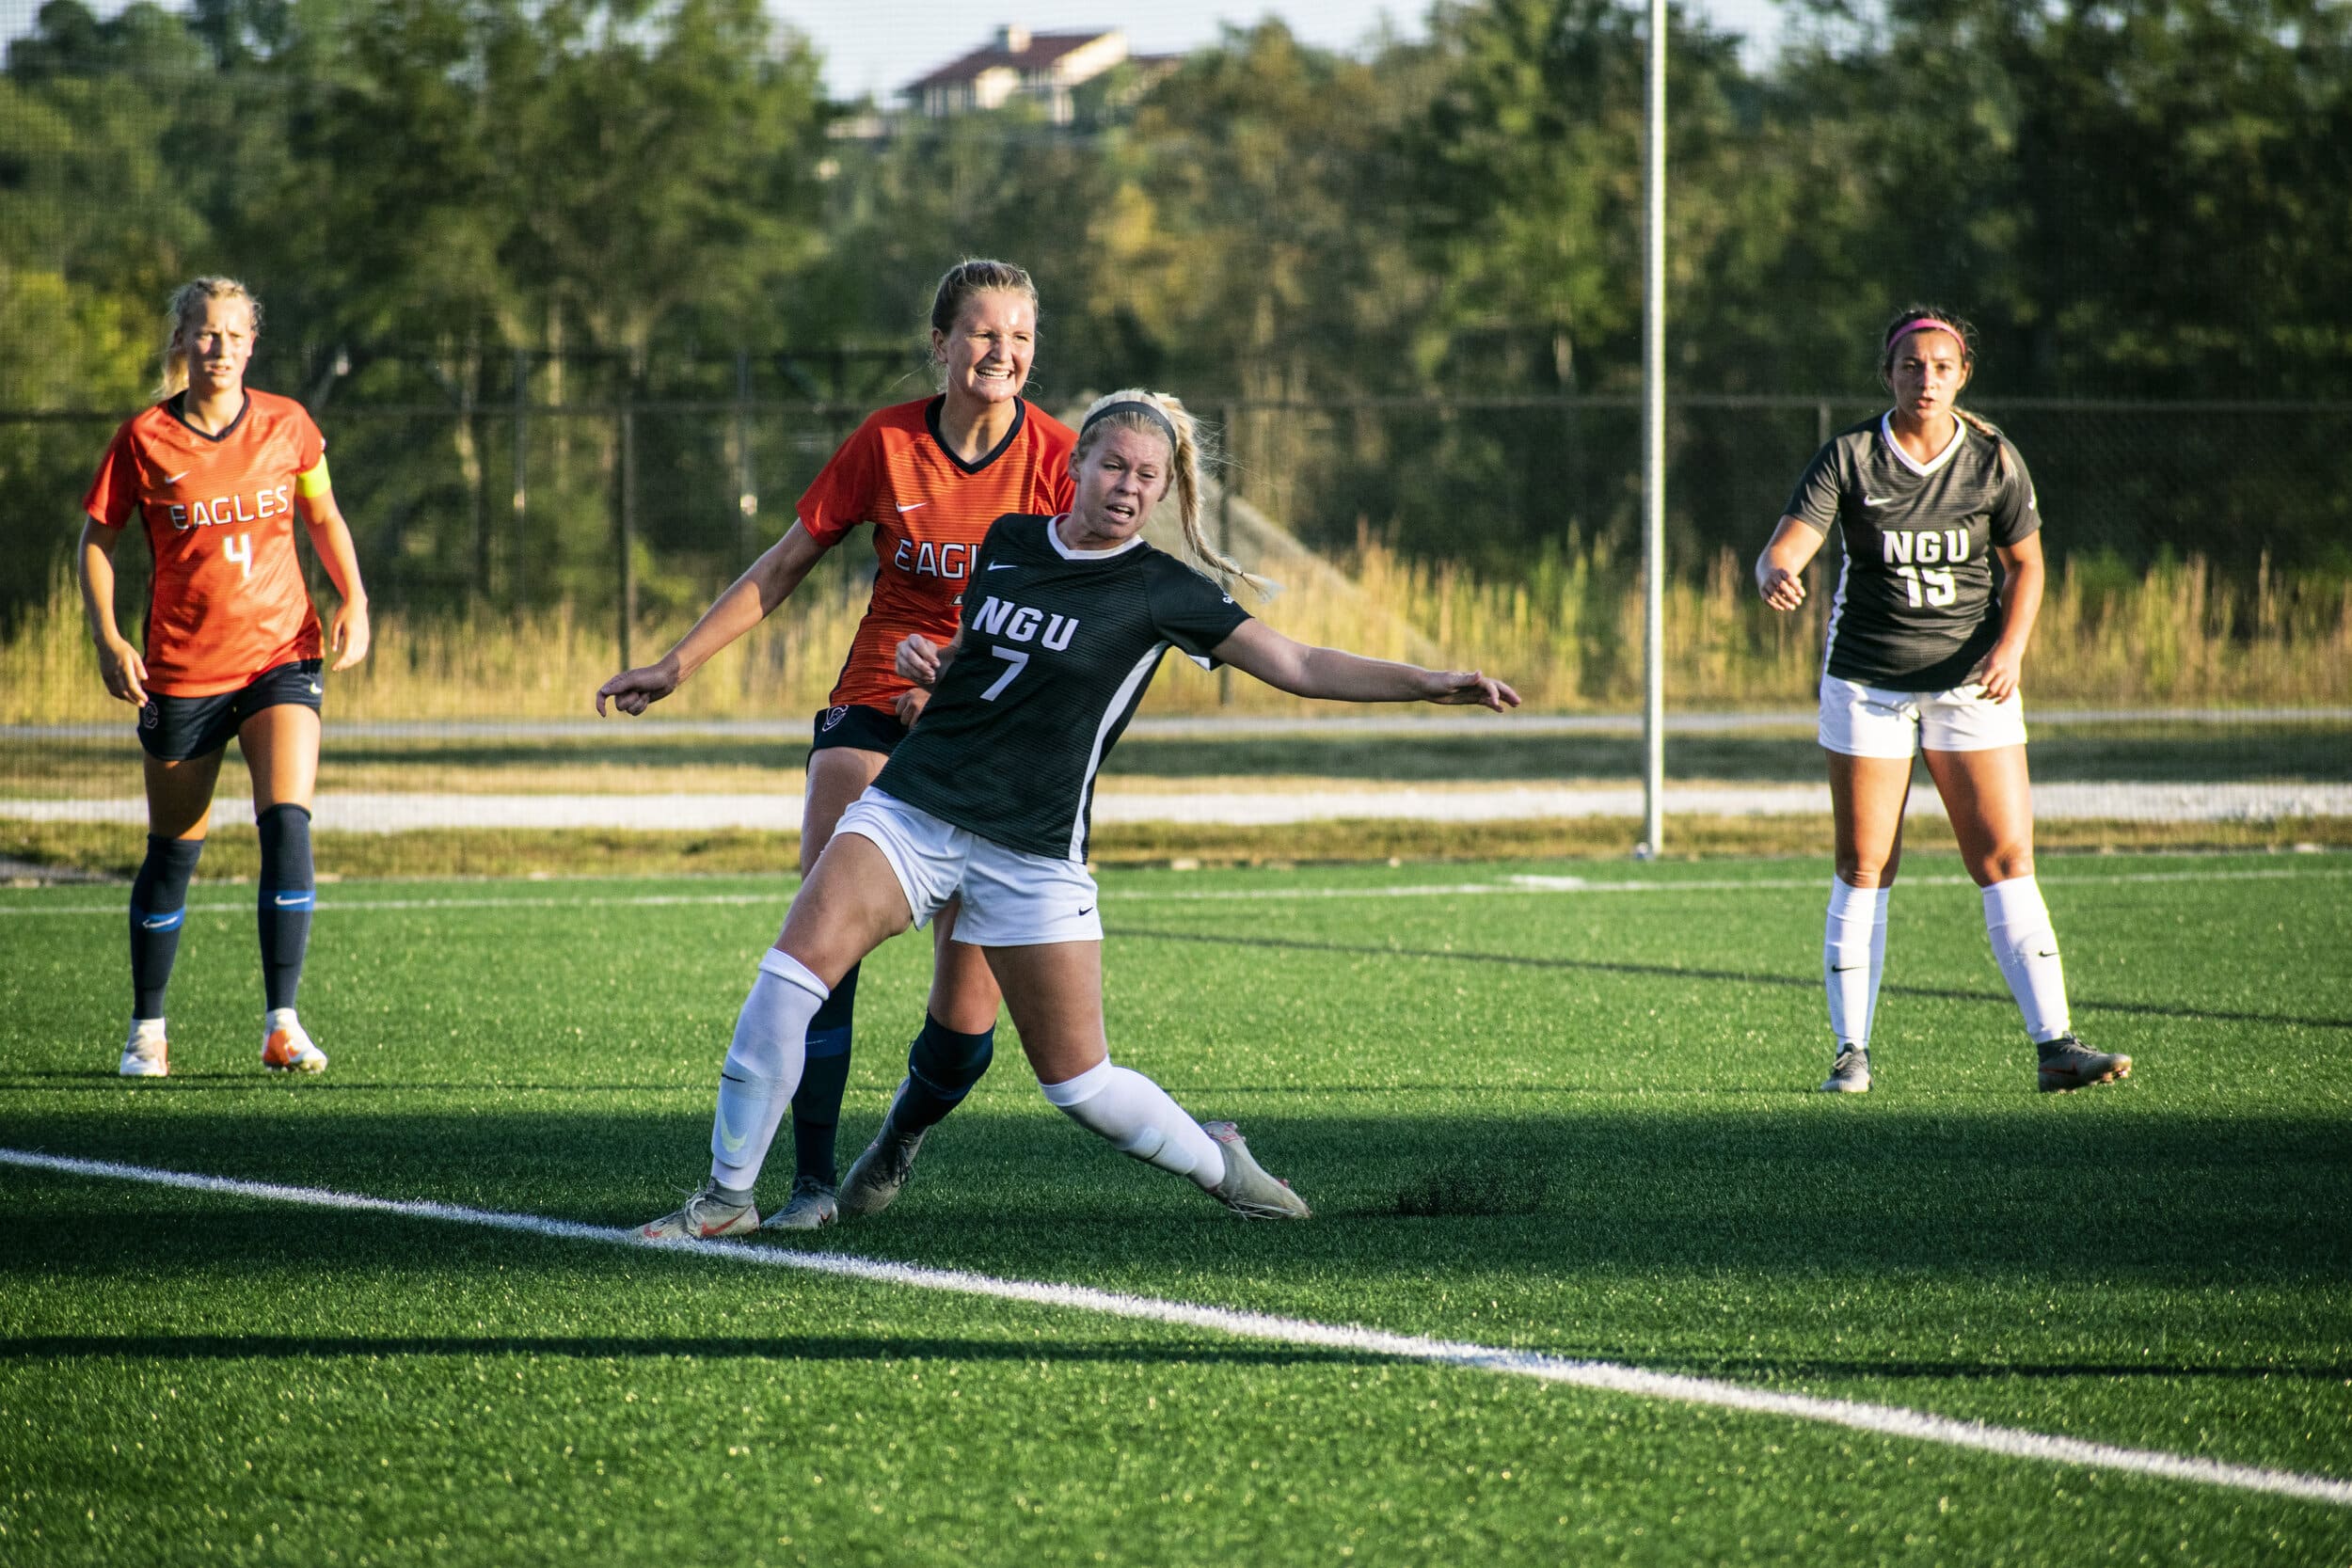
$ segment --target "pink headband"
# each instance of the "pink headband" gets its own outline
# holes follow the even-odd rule
[[[1887,341],[1889,347],[1911,332],[1925,327],[1932,327],[1946,331],[1958,339],[1962,336],[1955,327],[1941,319],[1931,316],[1922,316],[1903,325],[1888,337]]]

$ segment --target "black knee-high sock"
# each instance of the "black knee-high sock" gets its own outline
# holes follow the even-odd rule
[[[256,821],[262,845],[258,919],[266,1007],[272,1009],[294,1007],[308,944],[315,898],[310,812],[297,804],[278,804],[262,813]]]
[[[837,1124],[850,1062],[854,1003],[860,968],[853,965],[834,988],[808,1025],[802,1080],[792,1102],[796,1180],[809,1179],[827,1186],[837,1185],[836,1147]]]
[[[147,852],[131,891],[129,921],[135,1018],[149,1019],[165,1017],[165,996],[179,945],[187,888],[203,848],[203,840],[172,839],[150,834]]]
[[[993,1027],[977,1034],[962,1034],[950,1029],[928,1014],[924,1025],[909,1048],[909,1084],[893,1113],[901,1132],[931,1127],[952,1111],[984,1074],[993,1059]]]

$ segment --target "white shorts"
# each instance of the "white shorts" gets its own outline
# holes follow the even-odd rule
[[[952,940],[977,946],[1024,946],[1102,940],[1098,888],[1083,864],[1007,847],[944,820],[870,786],[843,813],[834,834],[854,833],[874,843],[890,863],[920,928],[952,899],[962,900]]]
[[[1999,703],[1989,701],[1976,684],[1936,692],[1911,692],[1867,686],[1825,673],[1820,688],[1819,739],[1825,749],[1852,756],[1910,759],[1920,749],[1941,752],[1973,752],[2026,744],[2026,733],[2020,695]]]

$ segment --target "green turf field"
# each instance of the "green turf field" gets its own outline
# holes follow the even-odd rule
[[[1321,1212],[1306,1226],[1240,1226],[1179,1180],[1120,1159],[1046,1107],[1009,1045],[889,1214],[824,1233],[817,1249],[1583,1357],[2343,1481],[2352,1471],[2352,862],[2335,855],[2044,858],[2082,1034],[2138,1059],[2128,1084],[2044,1098],[1954,861],[1907,858],[1867,1099],[1808,1096],[1826,1066],[1817,965],[1826,868],[1815,861],[1408,866],[1104,876],[1113,1050],[1201,1116],[1232,1117]],[[668,1563],[2346,1562],[2352,1508],[1391,1358],[742,1262],[0,1166],[0,1562]],[[136,1085],[111,1075],[126,1006],[119,888],[0,890],[0,1148],[617,1226],[651,1218],[702,1178],[718,1059],[788,882],[718,879],[342,884],[323,895],[303,1012],[335,1066],[314,1083],[261,1076],[249,886],[198,886],[172,1003],[174,1077]],[[928,949],[902,939],[866,964],[844,1154],[872,1129],[917,1019]]]

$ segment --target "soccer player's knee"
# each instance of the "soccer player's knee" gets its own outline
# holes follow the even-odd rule
[[[993,1061],[994,1028],[971,1034],[952,1030],[928,1014],[923,1027],[910,1045],[907,1067],[911,1075],[943,1096],[953,1097],[966,1093],[984,1075]]]
[[[298,803],[282,802],[265,809],[257,816],[256,826],[264,852],[308,852],[312,814]]]
[[[180,909],[204,848],[204,839],[177,839],[150,834],[148,852],[134,888],[134,903],[159,912]]]

